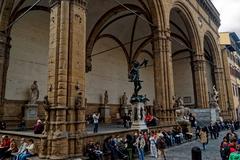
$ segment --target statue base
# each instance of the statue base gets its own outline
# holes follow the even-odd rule
[[[110,107],[108,106],[103,106],[105,107],[101,107],[100,110],[101,115],[99,116],[103,118],[104,123],[107,123],[108,124],[112,122],[110,114]]]
[[[145,119],[144,121],[145,118],[144,103],[140,102],[135,102],[137,103],[133,103],[132,106],[132,121],[133,119],[132,127],[130,128],[140,130],[144,130],[148,129],[145,123]]]
[[[122,118],[125,114],[128,115],[129,111],[128,106],[121,106],[121,111],[120,114]]]
[[[38,117],[38,104],[25,104],[24,109],[24,119],[26,126],[26,128],[32,128],[36,122],[36,121]]]
[[[191,111],[194,115],[195,114],[196,117],[195,117],[197,121],[197,126],[198,124],[201,128],[202,127],[206,124],[210,124],[211,122],[215,123],[215,122],[220,120],[219,115],[219,113],[217,109],[215,108],[209,108],[205,109],[191,109]]]

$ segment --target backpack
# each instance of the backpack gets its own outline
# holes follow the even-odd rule
[[[223,148],[221,148],[221,154],[222,158],[228,159],[230,155],[230,150],[231,146],[227,146]]]

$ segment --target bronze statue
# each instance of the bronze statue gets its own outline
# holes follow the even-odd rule
[[[144,82],[140,80],[139,71],[140,68],[144,65],[146,68],[148,61],[149,60],[144,59],[142,63],[141,64],[137,61],[136,60],[134,61],[133,62],[131,70],[130,70],[128,78],[130,79],[130,82],[134,82],[134,96],[138,96],[138,92],[141,90],[142,86],[141,87],[141,82]]]

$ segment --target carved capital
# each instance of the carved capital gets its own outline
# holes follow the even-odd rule
[[[193,70],[196,71],[202,71],[203,69],[203,65],[204,61],[202,60],[196,60],[198,61],[193,61],[192,66],[193,64]]]
[[[223,73],[224,71],[225,70],[221,67],[215,67],[214,72],[217,73]]]
[[[69,1],[69,2],[80,6],[84,8],[86,8],[87,4],[87,1],[85,0],[51,0],[49,1],[50,7],[56,6],[54,5],[59,4],[60,4],[61,1]]]

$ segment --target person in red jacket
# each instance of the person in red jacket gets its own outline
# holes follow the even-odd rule
[[[10,140],[7,135],[3,135],[2,138],[0,145],[0,155],[1,155],[6,151],[9,149],[10,145]]]
[[[232,138],[230,142],[232,142],[228,144],[229,148],[229,156],[232,152],[236,152],[237,150],[237,139],[236,138]]]

